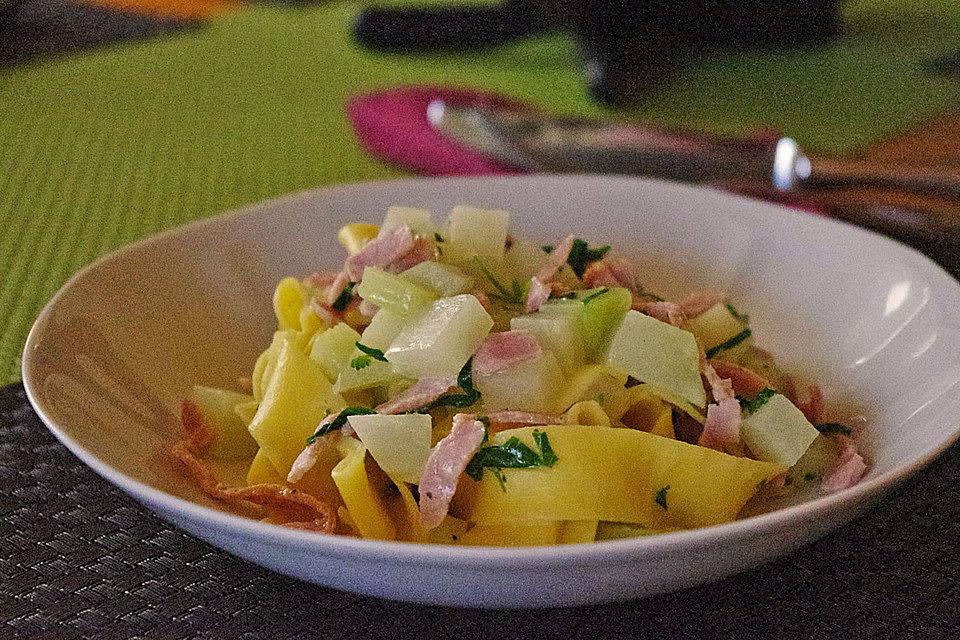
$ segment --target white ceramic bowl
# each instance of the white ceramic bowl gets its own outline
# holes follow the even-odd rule
[[[600,602],[661,593],[721,578],[769,561],[819,537],[857,515],[955,441],[960,404],[960,285],[924,256],[879,235],[822,218],[716,192],[657,181],[607,177],[529,177],[523,178],[407,180],[347,185],[293,195],[167,232],[111,254],[75,275],[42,312],[29,337],[23,360],[24,383],[34,408],[56,436],[91,468],[176,525],[243,558],[289,575],[336,588],[409,601],[466,606],[548,606]],[[334,235],[344,221],[379,221],[389,204],[428,207],[441,215],[460,202],[509,209],[517,231],[549,242],[571,232],[638,257],[648,289],[676,294],[702,287],[724,287],[751,316],[758,339],[788,365],[815,372],[830,402],[861,410],[870,420],[863,442],[872,462],[868,476],[857,486],[830,496],[805,496],[781,509],[720,526],[641,539],[555,547],[513,549],[459,548],[369,541],[284,529],[230,514],[224,506],[205,497],[177,472],[164,453],[181,432],[176,415],[182,398],[193,383],[228,386],[248,371],[272,332],[271,292],[282,276],[338,267],[342,254]]]

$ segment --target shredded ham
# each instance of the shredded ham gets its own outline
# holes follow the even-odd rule
[[[488,309],[490,305],[490,301],[488,296],[484,292],[479,289],[475,289],[469,292],[469,294],[474,296],[479,301],[481,305],[484,309]]]
[[[358,309],[360,313],[368,319],[372,319],[379,309],[376,305],[372,303],[367,300],[362,300],[359,304]]]
[[[702,446],[730,453],[734,453],[740,450],[740,443],[741,407],[735,396],[731,380],[721,378],[711,364],[705,364],[703,368],[703,374],[710,386],[714,401],[707,408],[707,413],[702,432],[697,443]]]
[[[794,379],[791,384],[792,390],[791,399],[796,406],[801,410],[807,419],[813,424],[817,424],[821,422],[823,407],[823,396],[821,390],[818,385],[804,382]]]
[[[706,361],[721,378],[730,380],[736,394],[749,399],[753,398],[766,387],[773,387],[768,380],[751,370],[736,364],[722,360],[712,359]]]
[[[181,422],[187,434],[185,442],[188,447],[194,451],[202,451],[211,445],[213,441],[213,433],[204,420],[196,404],[192,401],[188,399],[182,402],[181,409]]]
[[[349,256],[344,263],[343,273],[349,281],[357,282],[361,281],[365,266],[383,266],[388,265],[399,259],[414,247],[415,239],[409,227],[401,225],[380,230],[376,238],[366,243],[359,253]]]
[[[326,270],[312,273],[303,280],[306,287],[313,289],[321,289],[332,285],[340,274],[335,271]]]
[[[583,281],[588,288],[607,286],[625,287],[632,292],[637,291],[637,281],[634,271],[626,261],[609,256],[588,265],[583,277]]]
[[[437,378],[423,378],[397,396],[376,407],[377,412],[383,414],[398,414],[421,408],[433,402],[456,385],[456,379],[449,377],[441,377]]]
[[[724,296],[719,292],[711,290],[706,290],[693,293],[677,303],[688,320],[697,317],[724,300]]]
[[[841,435],[835,437],[840,441],[841,449],[837,461],[825,475],[821,486],[824,491],[830,493],[836,492],[850,487],[857,483],[863,476],[866,470],[866,463],[857,450],[855,443],[851,437]]]
[[[474,375],[487,375],[536,358],[542,354],[542,349],[535,336],[526,331],[516,330],[488,334],[473,356],[472,368]]]
[[[573,245],[574,238],[570,234],[554,248],[547,261],[537,274],[532,277],[525,303],[525,312],[530,313],[537,311],[550,297],[552,290],[552,284],[562,266],[566,263]]]
[[[317,297],[310,298],[310,305],[311,309],[327,326],[331,327],[339,323],[342,318],[342,314],[332,309],[332,307]]]
[[[703,374],[710,386],[714,401],[719,403],[727,399],[731,399],[735,397],[732,381],[721,377],[711,363],[703,362]]]
[[[562,416],[558,414],[537,413],[517,411],[499,411],[487,414],[487,418],[490,424],[490,430],[495,432],[507,429],[525,426],[534,426],[559,424]]]
[[[306,446],[293,463],[287,477],[287,482],[292,483],[298,482],[316,463],[321,451],[325,445],[325,437],[315,439],[311,444]],[[335,420],[338,414],[331,414],[322,420],[316,427],[315,432]]]
[[[409,250],[386,265],[389,271],[399,273],[415,266],[420,263],[431,259],[433,255],[433,246],[425,239],[417,236]]]
[[[686,328],[687,318],[679,304],[667,301],[645,301],[640,303],[640,311],[659,320],[670,324],[679,328]]]
[[[334,507],[308,494],[280,485],[262,484],[245,487],[229,487],[221,484],[214,474],[199,461],[188,448],[185,442],[179,442],[172,450],[172,454],[176,457],[205,493],[215,499],[235,502],[244,501],[270,508],[315,514],[316,518],[300,522],[292,522],[285,525],[297,528],[306,528],[324,533],[333,533],[337,524],[337,515]]]
[[[428,529],[438,526],[446,516],[460,476],[473,456],[480,448],[484,434],[484,425],[472,414],[456,414],[453,418],[451,432],[436,445],[427,460],[419,485],[420,524]]]
[[[326,301],[327,306],[333,305],[345,288],[349,285],[350,281],[346,273],[342,271],[336,275],[329,287],[327,292]]]

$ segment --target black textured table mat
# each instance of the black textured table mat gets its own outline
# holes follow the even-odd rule
[[[94,474],[52,437],[32,411],[19,384],[0,388],[0,637],[4,640],[228,638],[284,640],[322,638],[463,638],[492,639],[665,638],[960,638],[960,447],[955,447],[871,512],[792,556],[724,581],[670,595],[611,605],[535,611],[460,610],[391,602],[334,591],[278,575],[234,557],[176,529]]]

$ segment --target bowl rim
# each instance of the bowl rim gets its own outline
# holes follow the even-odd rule
[[[37,380],[32,374],[32,357],[44,328],[63,296],[100,266],[146,249],[180,234],[268,213],[287,204],[325,196],[406,187],[423,182],[453,186],[497,182],[645,182],[676,190],[678,196],[709,191],[717,198],[748,203],[764,216],[773,213],[810,224],[844,229],[860,239],[882,245],[912,262],[960,298],[960,283],[929,257],[896,240],[850,223],[711,188],[657,179],[601,175],[538,175],[528,176],[409,178],[342,183],[289,193],[169,228],[107,253],[76,272],[45,305],[31,329],[24,346],[21,369],[26,396],[43,423],[63,445],[100,476],[155,511],[170,511],[190,522],[205,521],[225,530],[278,546],[296,546],[333,555],[400,564],[443,565],[477,568],[502,568],[505,561],[522,568],[554,568],[585,561],[595,564],[616,564],[626,557],[665,555],[685,547],[697,548],[713,545],[730,538],[770,535],[793,521],[812,521],[824,514],[843,510],[851,504],[878,498],[932,462],[960,438],[960,425],[947,433],[921,455],[882,474],[835,493],[820,496],[796,505],[718,525],[636,538],[571,544],[522,547],[475,547],[372,540],[289,529],[207,507],[156,489],[113,468],[69,436],[44,408]]]

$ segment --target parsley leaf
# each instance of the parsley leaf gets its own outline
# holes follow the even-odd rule
[[[307,445],[313,444],[318,438],[334,431],[339,430],[346,424],[348,416],[355,415],[367,415],[377,413],[374,410],[363,407],[352,406],[342,410],[333,421],[321,427],[311,436],[306,441]]]
[[[332,309],[338,312],[342,312],[346,309],[353,297],[352,293],[352,289],[356,282],[349,282],[343,289],[331,305]]]
[[[849,436],[852,434],[851,428],[839,423],[821,423],[823,424],[814,425],[819,432],[825,434],[839,434]]]
[[[550,254],[553,252],[554,248],[552,245],[545,245],[540,248],[545,252],[545,253]]]
[[[749,315],[745,314],[741,314],[732,304],[727,303],[725,306],[730,314],[735,318],[744,322],[749,322]]]
[[[599,297],[603,295],[609,291],[609,288],[605,287],[597,291],[582,299],[581,302],[585,305],[594,299]]]
[[[636,287],[637,289],[637,296],[643,298],[647,298],[654,301],[662,302],[663,298],[655,294],[645,291],[643,287],[638,283]]]
[[[574,239],[572,247],[566,261],[569,265],[574,273],[578,278],[582,278],[589,264],[601,259],[610,249],[608,245],[595,249],[590,249],[587,243],[580,239]]]
[[[549,443],[548,437],[546,433],[534,429],[533,434],[534,441],[541,452],[537,452],[514,436],[510,438],[501,445],[482,447],[471,459],[465,469],[465,473],[475,481],[481,482],[484,468],[490,469],[503,488],[506,480],[501,471],[507,468],[515,468],[553,467],[558,460]]]
[[[748,338],[752,335],[751,329],[747,328],[726,341],[707,350],[705,354],[706,358],[712,358],[718,353],[736,346]]]
[[[757,412],[762,406],[766,404],[769,399],[777,393],[775,390],[769,387],[765,387],[760,391],[755,399],[749,402],[743,407],[749,416]]]
[[[366,346],[362,344],[358,341],[355,344],[358,349],[372,358],[377,360],[386,362],[387,360],[382,350]]]
[[[371,364],[372,360],[371,356],[367,355],[361,355],[354,358],[350,361],[350,365],[353,369],[358,370],[365,368]]]
[[[474,387],[472,376],[472,358],[470,358],[462,368],[458,375],[457,383],[464,393],[458,394],[442,395],[429,405],[430,407],[451,406],[462,408],[472,406],[480,399],[481,395],[479,391]]]
[[[654,501],[657,504],[661,507],[666,511],[668,509],[666,501],[666,496],[667,492],[670,488],[670,485],[666,485],[660,489],[655,492]]]
[[[510,289],[503,285],[490,270],[479,257],[474,257],[474,262],[480,270],[483,275],[489,280],[497,292],[496,294],[489,294],[494,298],[498,298],[507,302],[522,304],[525,300],[529,287],[529,283],[523,283],[516,279],[512,280]]]
[[[434,232],[436,233],[434,235],[436,242],[441,243],[445,242],[444,238],[438,233]]]

